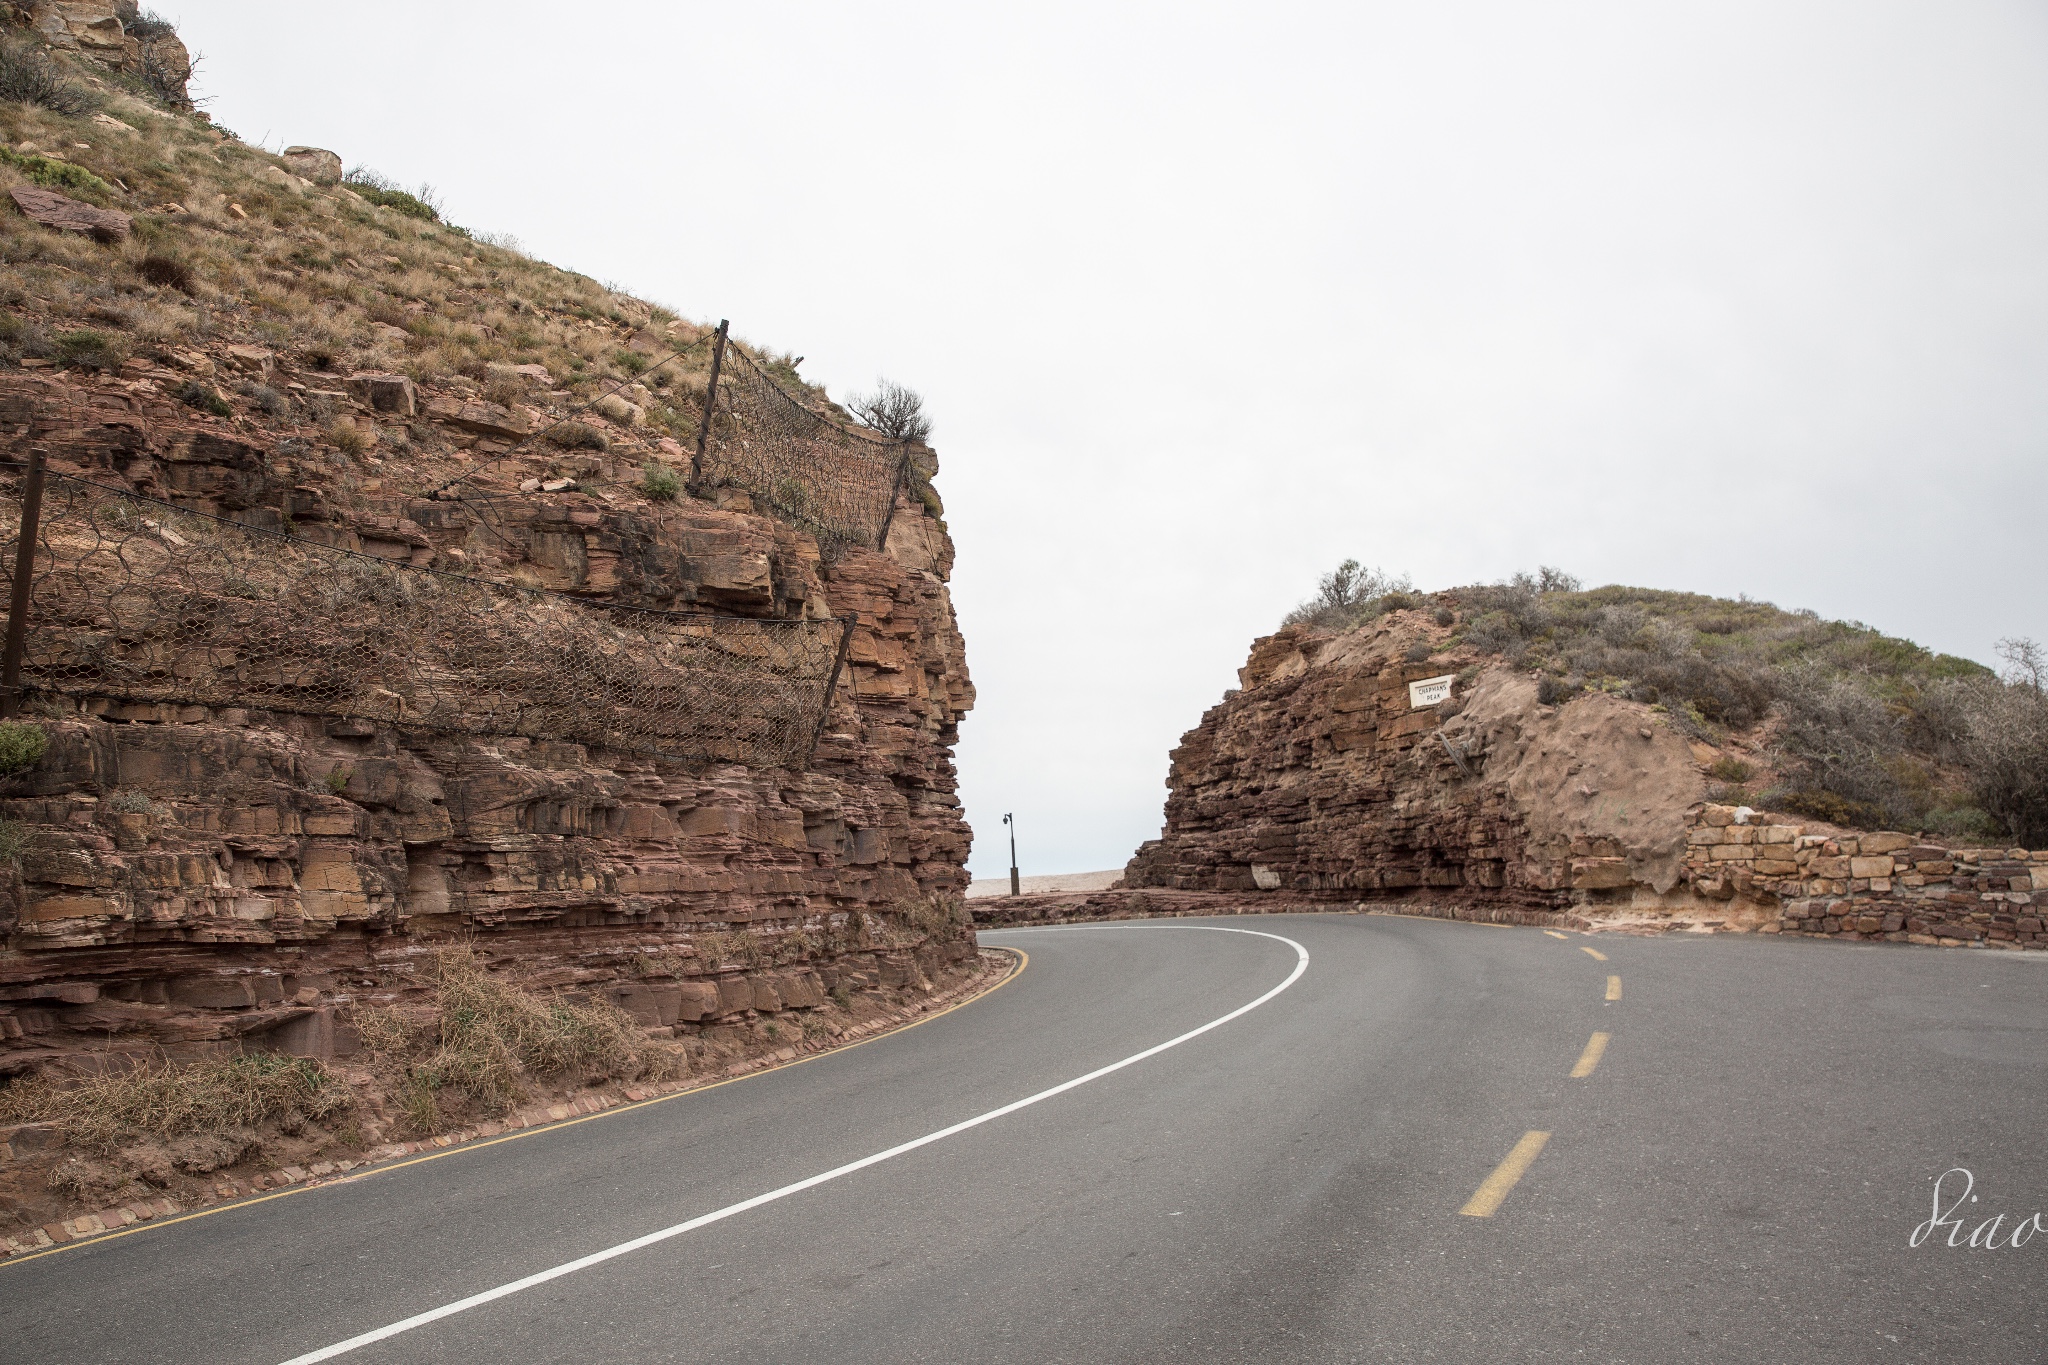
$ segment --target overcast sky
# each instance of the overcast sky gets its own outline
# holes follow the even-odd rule
[[[1026,873],[1113,868],[1158,830],[1168,750],[1233,681],[1249,645],[1347,555],[1443,588],[1552,562],[1586,579],[1754,597],[1852,619],[1987,662],[1999,636],[2048,632],[2048,7],[2035,3],[1646,4],[1034,4],[354,3],[342,7],[170,0],[215,118],[249,141],[324,145],[406,183],[434,183],[453,222],[517,235],[532,253],[794,354],[838,397],[886,374],[926,394],[959,561],[953,589],[980,698],[958,750],[978,876],[1007,868],[1001,813],[1016,811]]]

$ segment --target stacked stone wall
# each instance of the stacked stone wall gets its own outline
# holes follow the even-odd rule
[[[1953,848],[1897,832],[1855,833],[1788,823],[1727,806],[1706,804],[1698,812],[1688,833],[1686,879],[1697,895],[1716,900],[1748,899],[1775,907],[1777,917],[1762,930],[1848,939],[1924,943],[1979,943],[2048,950],[2043,911],[2048,909],[2048,850]]]

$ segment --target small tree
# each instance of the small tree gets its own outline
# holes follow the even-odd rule
[[[1965,703],[1966,731],[1961,748],[1978,803],[2003,826],[2014,843],[2034,849],[2048,844],[2048,690],[2044,690],[2048,665],[2039,646],[2029,638],[2000,640],[1997,650],[2008,666],[2000,681],[1974,684]]]
[[[847,401],[849,409],[862,424],[892,439],[927,442],[932,432],[931,418],[923,412],[923,398],[913,390],[885,379],[880,379],[873,394],[852,394]]]
[[[1342,628],[1377,615],[1379,600],[1391,593],[1412,591],[1412,585],[1406,576],[1390,577],[1377,568],[1364,568],[1354,559],[1348,559],[1319,580],[1317,594],[1288,613],[1282,624],[1307,624],[1328,628]]]

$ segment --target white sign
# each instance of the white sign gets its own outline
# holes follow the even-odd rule
[[[1411,709],[1437,705],[1450,697],[1455,679],[1452,674],[1409,683]]]

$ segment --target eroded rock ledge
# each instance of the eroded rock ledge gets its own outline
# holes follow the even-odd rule
[[[1557,706],[1540,704],[1536,682],[1496,658],[1445,644],[1448,633],[1416,612],[1396,611],[1363,628],[1337,635],[1295,625],[1256,642],[1233,690],[1173,750],[1164,830],[1130,861],[1122,886],[1133,893],[1226,893],[1243,902],[1385,905],[1464,918],[1648,930],[1753,931],[2047,948],[2048,852],[1942,849],[1898,832],[1868,834],[1709,804],[1699,758],[1659,708],[1597,692]],[[1058,911],[1070,918],[1129,912],[1130,894]],[[1418,706],[1409,684],[1449,677],[1448,699]]]

